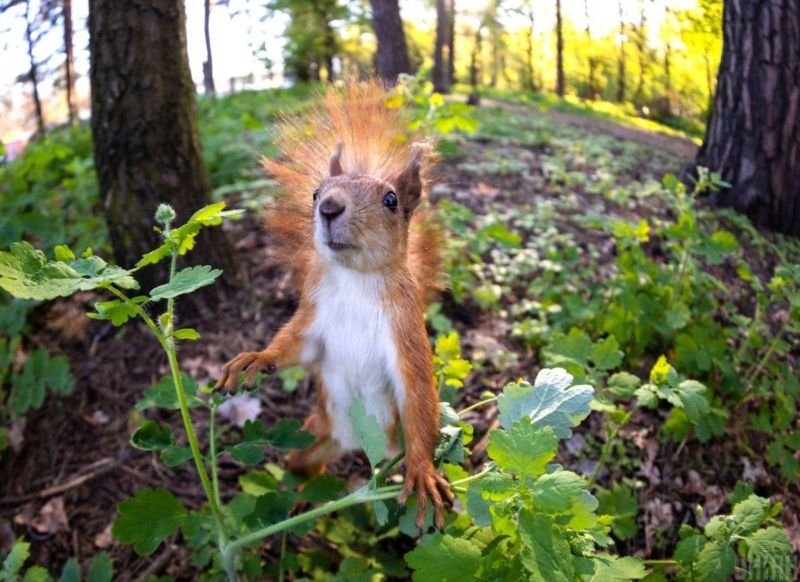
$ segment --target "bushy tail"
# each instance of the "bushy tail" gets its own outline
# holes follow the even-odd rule
[[[411,160],[411,144],[421,137],[408,131],[406,109],[387,107],[387,92],[380,82],[349,83],[343,88],[329,87],[314,105],[298,115],[283,118],[277,126],[275,143],[284,153],[279,159],[263,159],[263,166],[281,185],[281,193],[266,207],[266,226],[277,242],[276,259],[290,275],[295,286],[300,289],[315,251],[313,243],[312,193],[329,173],[329,160],[338,142],[342,142],[342,166],[349,172],[387,179],[399,173]],[[412,219],[409,238],[409,265],[429,300],[441,289],[442,234],[429,209],[420,206]],[[426,147],[421,174],[424,197],[435,162],[434,148]]]

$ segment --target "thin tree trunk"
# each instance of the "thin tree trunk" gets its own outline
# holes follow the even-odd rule
[[[621,103],[625,101],[626,77],[626,67],[625,62],[626,58],[625,51],[625,29],[623,7],[621,0],[618,3],[620,31],[619,32],[620,50],[618,64],[618,80],[616,100]]]
[[[534,65],[534,45],[535,23],[535,17],[533,7],[534,6],[528,5],[528,10],[529,28],[527,36],[527,61],[528,83],[528,88],[533,92],[536,88],[534,76],[535,74]]]
[[[448,0],[449,4],[448,9],[448,23],[449,27],[448,34],[448,47],[447,56],[449,85],[456,83],[455,58],[455,19],[456,15],[455,6],[455,0]]]
[[[646,17],[644,0],[640,0],[640,21],[636,38],[636,43],[638,55],[639,67],[639,72],[637,85],[632,100],[635,104],[640,104],[643,98],[645,79],[646,55]]]
[[[136,3],[121,3],[115,0],[90,0],[88,24],[90,35],[92,106],[92,127],[97,174],[111,240],[117,262],[126,266],[135,264],[142,255],[160,243],[159,237],[153,229],[153,216],[159,202],[169,203],[176,209],[178,225],[194,211],[210,202],[210,181],[203,160],[196,119],[195,92],[188,63],[184,5],[182,0],[140,0]],[[236,274],[231,246],[221,229],[207,229],[198,236],[196,247],[188,257],[191,262],[207,263],[224,269],[228,280]],[[152,268],[139,273],[146,286],[163,280],[164,270]]]
[[[556,91],[559,96],[563,97],[565,92],[565,84],[563,58],[564,43],[563,38],[563,28],[561,8],[561,0],[556,0],[556,24],[557,46],[557,76]]]
[[[40,135],[44,133],[45,129],[45,124],[42,103],[40,97],[38,85],[38,67],[34,55],[34,44],[32,24],[30,18],[30,0],[25,2],[25,21],[26,23],[25,36],[29,61],[29,79],[32,85],[32,94],[36,117],[37,127],[37,131]]]
[[[436,0],[436,4],[437,22],[434,57],[433,78],[434,91],[441,93],[446,93],[450,91],[451,85],[450,70],[449,63],[445,55],[445,47],[449,47],[449,39],[450,25],[448,11],[449,0]]]
[[[468,100],[468,104],[478,106],[480,101],[480,95],[478,89],[479,83],[480,67],[479,62],[482,49],[482,31],[483,27],[479,26],[475,34],[475,39],[472,51],[470,57],[470,65],[469,69],[471,92]]]
[[[671,101],[671,94],[672,90],[671,77],[671,45],[668,41],[665,48],[664,60],[665,90],[665,112],[667,116],[672,116]]]
[[[372,22],[378,45],[377,50],[376,68],[378,76],[393,85],[400,73],[411,73],[411,68],[403,25],[400,15],[398,0],[370,0],[372,8]]]
[[[213,71],[213,63],[211,43],[210,32],[210,24],[211,0],[204,0],[204,35],[206,51],[206,59],[203,65],[203,74],[204,90],[206,94],[215,94],[215,87]]]
[[[703,145],[697,155],[696,164],[718,171],[733,187],[721,191],[711,200],[720,206],[730,206],[745,213],[757,224],[782,232],[800,236],[800,7],[795,0],[779,0],[744,2],[732,0],[725,3],[723,22],[723,53],[718,75],[717,90]]]
[[[63,0],[64,39],[65,61],[66,102],[67,106],[69,123],[72,124],[76,121],[76,111],[74,101],[74,86],[75,84],[74,73],[73,28],[72,13],[72,0]]]
[[[594,101],[597,97],[597,92],[595,75],[595,71],[597,64],[597,60],[592,53],[592,47],[593,41],[590,22],[590,16],[588,0],[584,0],[584,11],[586,22],[585,32],[587,41],[588,59],[588,88],[589,98]]]

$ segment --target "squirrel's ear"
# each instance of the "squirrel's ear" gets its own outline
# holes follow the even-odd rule
[[[420,176],[421,163],[424,152],[424,147],[420,145],[416,144],[412,146],[412,154],[409,163],[405,169],[395,178],[394,182],[400,196],[403,207],[408,211],[413,210],[420,202],[422,191],[422,184]]]
[[[340,160],[342,151],[343,144],[340,140],[336,146],[335,151],[330,160],[330,176],[332,177],[340,175],[344,173]]]

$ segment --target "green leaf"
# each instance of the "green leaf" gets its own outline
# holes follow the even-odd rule
[[[322,503],[336,499],[347,487],[347,483],[343,480],[338,478],[333,475],[325,474],[313,478],[305,484],[300,495],[302,499],[310,503]]]
[[[176,273],[172,279],[167,283],[152,289],[150,296],[151,300],[155,301],[167,298],[171,298],[192,292],[202,287],[212,284],[223,272],[218,269],[213,269],[207,265],[200,265],[186,268]]]
[[[576,569],[582,580],[586,582],[620,582],[644,578],[647,574],[644,564],[640,559],[632,557],[621,557],[605,554],[596,554],[589,557],[576,558]]]
[[[146,451],[160,451],[167,448],[173,443],[171,428],[169,425],[161,425],[157,422],[152,420],[145,420],[134,432],[130,440],[131,443],[135,448]]]
[[[590,358],[596,368],[604,371],[616,368],[622,363],[624,355],[619,348],[619,343],[615,337],[612,335],[593,345]]]
[[[571,428],[578,425],[591,412],[590,405],[594,392],[591,386],[583,385],[570,387],[573,377],[561,368],[549,369],[545,368],[540,371],[533,386],[526,382],[508,384],[498,399],[498,406],[500,410],[500,422],[505,428],[527,415],[535,426],[550,426],[554,434],[560,438],[569,438],[572,433]]]
[[[374,512],[377,525],[382,527],[388,523],[389,511],[387,505],[382,501],[379,500],[372,503],[373,511]]]
[[[30,554],[30,543],[26,542],[20,537],[14,543],[9,553],[5,558],[3,562],[2,569],[0,569],[0,580],[7,581],[15,580],[17,575],[24,563],[28,558]]]
[[[193,329],[189,328],[184,328],[173,331],[173,335],[176,339],[183,340],[197,340],[201,337],[200,333]]]
[[[522,562],[530,574],[529,580],[540,582],[573,582],[575,571],[574,559],[571,552],[570,547],[560,528],[554,524],[552,520],[546,516],[535,514],[528,510],[523,510],[519,518],[519,532],[524,545],[522,553]]]
[[[192,453],[189,447],[170,445],[163,449],[160,454],[161,461],[168,467],[176,467],[192,459]]]
[[[267,472],[258,470],[259,471],[252,471],[244,475],[241,475],[238,480],[243,492],[256,497],[265,494],[266,492],[276,490],[278,486],[278,482],[274,476]]]
[[[188,514],[187,510],[173,494],[163,487],[153,489],[146,489],[138,491],[134,497],[125,500],[118,504],[117,509],[119,517],[112,526],[112,534],[115,540],[124,544],[133,544],[135,552],[140,555],[148,555],[153,553],[162,541],[174,533],[181,525]]]
[[[22,580],[24,582],[51,582],[51,578],[48,571],[42,566],[35,565],[28,568]]]
[[[11,243],[10,252],[0,252],[0,287],[16,297],[26,299],[47,300],[71,295],[79,291],[88,291],[107,284],[112,284],[125,289],[138,288],[138,284],[132,277],[129,271],[113,266],[108,266],[99,256],[67,262],[59,261],[48,261],[44,253],[36,249],[26,242]]]
[[[734,571],[736,557],[734,552],[728,544],[720,541],[712,541],[705,544],[700,552],[695,563],[694,570],[697,575],[697,580],[701,582],[717,582],[721,580],[726,580]]]
[[[571,509],[586,489],[586,482],[584,478],[570,471],[559,470],[552,473],[542,475],[534,483],[531,490],[535,510],[547,513],[564,513]]]
[[[423,537],[418,547],[405,555],[405,561],[414,571],[411,579],[415,582],[461,582],[472,579],[480,566],[481,551],[478,547],[466,539],[436,533]]]
[[[490,503],[482,497],[482,483],[479,481],[474,481],[469,484],[467,491],[467,509],[475,524],[480,527],[485,527],[491,524],[491,518]]]
[[[108,552],[104,551],[97,554],[92,560],[89,567],[87,578],[88,582],[110,582],[113,577],[113,561]]]
[[[266,527],[283,520],[287,517],[294,504],[292,497],[282,492],[271,491],[257,498],[253,513],[245,518],[245,523],[253,529]]]
[[[315,441],[314,436],[310,433],[303,430],[300,422],[294,419],[284,419],[279,420],[276,424],[265,432],[263,438],[265,443],[273,448],[284,451],[292,449],[306,449]]]
[[[236,460],[247,465],[254,465],[262,462],[264,455],[264,446],[270,446],[279,450],[298,449],[305,449],[315,441],[313,435],[302,430],[300,422],[293,419],[282,419],[270,429],[265,429],[264,423],[259,420],[246,420],[243,430],[244,441],[227,449],[230,455]]]
[[[607,386],[611,394],[617,398],[628,398],[632,396],[637,388],[641,385],[641,380],[636,376],[627,372],[618,372],[609,377],[607,381]]]
[[[262,444],[256,443],[240,443],[226,449],[233,459],[243,464],[250,466],[260,464],[264,459],[264,448]]]
[[[680,564],[686,567],[690,566],[695,561],[707,542],[705,536],[697,534],[689,536],[678,542],[674,555],[674,559]]]
[[[489,438],[488,453],[498,466],[519,476],[527,475],[534,476],[540,475],[545,472],[547,465],[557,454],[558,440],[550,426],[538,428],[534,426],[530,419],[523,418],[512,425],[510,432],[500,429],[496,429],[490,432]]]
[[[636,535],[637,531],[636,517],[638,512],[638,503],[636,495],[630,487],[620,484],[614,484],[610,490],[601,489],[597,494],[600,513],[613,516],[612,529],[615,536],[624,542]]]
[[[706,387],[702,384],[694,380],[685,380],[679,384],[675,389],[682,406],[687,416],[692,423],[696,424],[708,413],[710,409],[708,401],[705,395],[706,391]]]
[[[69,558],[64,565],[58,582],[80,582],[81,578],[81,570],[78,561],[74,558]]]
[[[756,531],[762,524],[767,517],[769,509],[769,500],[752,494],[750,497],[738,503],[734,506],[731,514],[735,519],[734,533],[740,535],[747,535]]]
[[[174,383],[171,376],[166,376],[161,379],[159,383],[147,389],[143,393],[143,397],[136,403],[136,410],[144,410],[150,408],[160,408],[172,410],[176,410],[180,408]],[[196,381],[185,374],[181,373],[182,382],[187,399],[189,408],[193,408],[204,405],[204,401],[197,397],[198,386]]]
[[[68,245],[56,245],[53,250],[54,250],[54,254],[57,261],[66,262],[72,261],[76,259],[74,252],[70,249]]]
[[[131,305],[120,300],[113,300],[105,302],[98,302],[93,305],[97,311],[87,314],[88,318],[99,320],[110,320],[113,326],[118,327],[126,323],[128,320],[137,316],[138,311],[136,305]]]
[[[790,558],[793,547],[783,530],[776,527],[769,527],[755,532],[744,540],[747,546],[747,560],[752,571],[761,575],[762,579],[781,579],[790,580],[793,572],[793,565]]]
[[[375,416],[367,413],[363,400],[355,397],[348,411],[353,430],[367,457],[372,467],[375,468],[380,461],[384,459],[387,443],[386,436]]]
[[[567,335],[560,333],[554,333],[549,344],[543,351],[547,366],[556,366],[565,368],[576,375],[582,375],[587,367],[592,354],[593,346],[590,337],[584,332],[577,328],[572,328]]]

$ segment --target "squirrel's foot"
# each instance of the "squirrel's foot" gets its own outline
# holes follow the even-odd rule
[[[249,386],[252,385],[256,375],[260,371],[265,371],[270,374],[276,372],[276,364],[263,352],[242,352],[227,363],[222,368],[222,373],[214,388],[221,388],[226,391],[232,391],[236,388],[240,372],[245,372],[245,385]]]
[[[429,464],[426,468],[414,468],[409,465],[407,474],[405,478],[404,487],[397,501],[403,505],[411,493],[417,493],[417,509],[416,524],[418,528],[422,529],[425,521],[428,500],[432,500],[434,513],[434,524],[436,528],[442,529],[444,525],[444,513],[445,505],[451,505],[454,498],[447,481],[437,473],[433,465]]]

